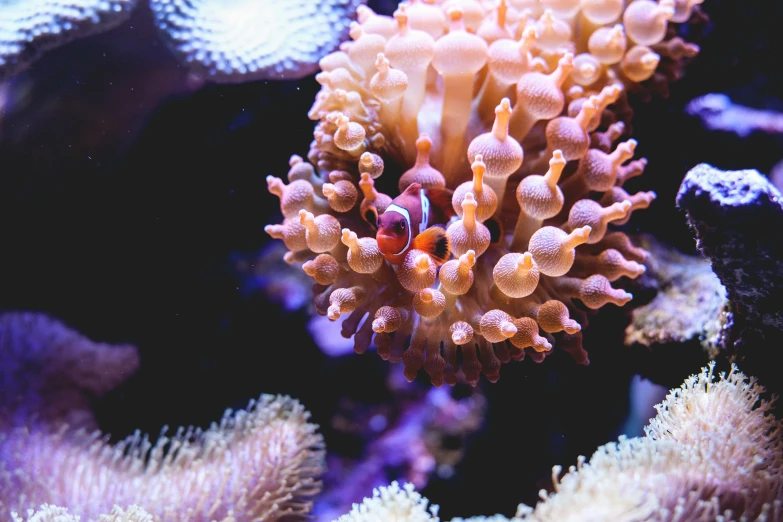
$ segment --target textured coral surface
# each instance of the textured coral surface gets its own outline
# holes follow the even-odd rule
[[[137,503],[157,520],[205,521],[224,520],[272,520],[303,517],[311,509],[311,500],[320,490],[319,477],[324,469],[324,441],[301,404],[287,396],[263,395],[243,410],[226,411],[221,421],[205,429],[187,427],[168,435],[165,428],[155,441],[138,432],[112,446],[107,439],[98,429],[88,401],[107,392],[136,368],[138,358],[133,346],[95,343],[47,316],[31,313],[7,313],[0,316],[0,391],[0,517],[8,519],[13,511],[21,515],[42,506],[42,514],[30,516],[31,520],[69,520],[71,515],[94,521],[117,505],[124,509]],[[136,519],[148,520],[131,508]],[[44,504],[59,505],[60,511]]]
[[[688,377],[680,388],[672,390],[656,408],[658,412],[645,429],[645,437],[627,438],[599,447],[589,460],[583,457],[563,475],[561,465],[552,469],[553,492],[539,491],[540,501],[534,508],[521,504],[512,520],[534,522],[703,522],[710,521],[781,522],[783,518],[783,426],[772,413],[773,401],[763,401],[764,388],[733,366],[728,374],[715,375],[712,363],[698,374]],[[380,488],[338,520],[342,522],[362,522],[381,519],[415,522],[438,521],[439,506],[432,505],[408,483],[402,488],[393,482],[389,487]],[[468,519],[483,522],[509,520],[501,515]]]
[[[0,4],[0,80],[10,76],[22,69],[47,50],[84,36],[113,28],[127,19],[137,0],[3,0]]]
[[[175,53],[197,74],[211,81],[230,83],[269,79],[285,79],[300,78],[316,71],[318,59],[335,49],[346,36],[351,16],[362,0],[235,0],[228,2],[221,0],[151,0],[150,5],[159,29]]]
[[[723,328],[727,318],[727,304],[726,291],[713,271],[709,262],[701,256],[692,256],[684,254],[650,236],[644,236],[639,239],[639,244],[651,253],[646,265],[649,271],[640,279],[642,284],[651,286],[657,293],[652,301],[633,310],[632,319],[625,332],[625,345],[640,344],[645,346],[684,343],[698,338],[702,346],[711,356],[715,356],[722,339]]]
[[[779,291],[783,282],[783,243],[765,234],[763,230],[778,230],[783,223],[783,197],[767,178],[755,170],[722,171],[707,164],[700,164],[689,171],[682,183],[677,198],[677,205],[685,211],[696,236],[698,249],[710,260],[713,270],[726,288],[728,297],[732,304],[735,320],[727,348],[733,353],[733,343],[744,341],[752,345],[759,337],[770,336],[778,340],[783,332],[783,313],[780,306]]]
[[[341,319],[344,336],[354,335],[356,352],[363,353],[373,341],[383,359],[404,362],[408,380],[423,367],[436,386],[463,378],[475,385],[482,373],[491,381],[498,380],[501,363],[528,357],[541,362],[556,344],[584,364],[589,359],[580,342],[587,311],[609,304],[623,306],[633,296],[611,283],[643,273],[645,253],[612,227],[626,223],[634,210],[647,207],[656,196],[651,192],[626,193],[622,184],[643,172],[647,160],[632,160],[637,141],[623,138],[629,113],[626,92],[667,82],[698,49],[675,36],[674,23],[688,21],[695,2],[637,0],[633,3],[561,1],[421,1],[401,5],[391,18],[361,7],[350,31],[352,40],[321,60],[318,81],[322,87],[308,116],[318,122],[307,160],[293,155],[287,182],[269,175],[268,190],[279,196],[284,222],[265,229],[289,248],[286,259],[313,277],[316,310],[334,320]],[[394,197],[414,182],[428,189],[450,188],[455,219],[443,224],[450,239],[452,258],[443,265],[425,252],[412,247],[397,266],[385,260],[375,239],[375,223]]]

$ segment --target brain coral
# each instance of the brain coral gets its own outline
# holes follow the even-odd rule
[[[287,182],[269,175],[268,190],[278,196],[284,221],[265,230],[290,248],[285,257],[314,278],[315,310],[333,320],[343,318],[342,334],[355,337],[355,351],[362,354],[373,341],[384,360],[404,362],[406,378],[413,380],[422,366],[435,385],[454,384],[460,375],[475,386],[482,372],[490,382],[499,379],[500,364],[528,356],[539,362],[557,345],[585,364],[588,358],[580,343],[586,310],[627,303],[633,296],[611,284],[622,277],[636,277],[644,271],[645,251],[633,246],[625,234],[610,227],[625,224],[634,210],[646,208],[656,196],[651,192],[626,193],[624,182],[643,173],[646,159],[632,160],[637,141],[622,138],[628,113],[627,94],[672,77],[698,49],[675,36],[673,23],[689,19],[695,1],[609,0],[447,0],[416,0],[402,3],[392,17],[379,15],[362,5],[350,30],[351,41],[319,61],[322,71],[315,77],[322,87],[308,116],[317,122],[307,161],[293,155]],[[426,189],[451,189],[454,218],[445,224],[453,256],[444,264],[413,245],[398,266],[385,261],[376,239],[376,219],[399,193],[414,182]]]

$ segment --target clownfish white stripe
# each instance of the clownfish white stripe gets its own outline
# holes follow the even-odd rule
[[[421,213],[422,217],[421,222],[419,225],[419,233],[423,233],[428,227],[428,223],[430,206],[430,202],[426,195],[425,191],[423,189],[420,194],[421,204]]]
[[[390,204],[386,209],[385,212],[395,212],[403,216],[406,222],[407,238],[407,242],[405,246],[398,252],[393,255],[399,255],[406,251],[410,246],[412,241],[412,237],[411,222],[410,215],[408,210],[398,205],[394,204]],[[427,198],[422,197],[422,201]],[[421,206],[424,206],[423,202]]]

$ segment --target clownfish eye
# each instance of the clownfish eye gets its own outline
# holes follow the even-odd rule
[[[398,222],[398,226],[401,231],[404,231],[406,228],[406,224],[404,220]]]

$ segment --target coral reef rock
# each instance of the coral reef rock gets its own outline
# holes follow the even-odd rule
[[[724,347],[733,356],[741,346],[779,349],[779,343],[783,336],[783,313],[780,306],[780,294],[783,289],[783,242],[779,241],[774,231],[783,229],[783,206],[780,193],[767,178],[754,170],[722,171],[707,164],[700,164],[690,170],[683,180],[677,198],[677,205],[686,212],[687,218],[695,233],[698,249],[710,260],[713,270],[726,288],[731,312]]]

